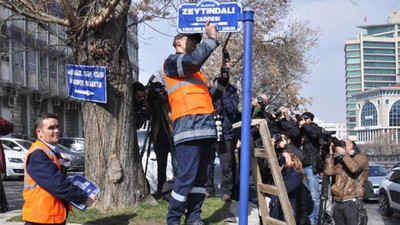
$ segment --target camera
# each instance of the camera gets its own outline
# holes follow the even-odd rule
[[[332,143],[337,147],[341,147],[345,149],[346,148],[346,144],[345,142],[340,140],[335,137],[332,138]]]
[[[279,108],[275,108],[272,113],[277,117],[283,116],[282,115],[281,110]]]
[[[276,132],[273,136],[273,140],[274,138],[276,142],[278,142],[282,141],[282,137],[281,134],[277,133]]]
[[[165,99],[166,99],[165,94],[165,89],[164,85],[160,82],[153,82],[155,75],[152,75],[149,80],[147,85],[146,85],[148,92],[147,96],[148,96],[147,100],[151,109],[153,109],[160,106]]]
[[[229,67],[225,66],[221,68],[221,78],[223,78],[225,80],[229,80],[230,75],[230,71]]]
[[[263,98],[259,96],[258,98],[257,96],[257,103],[261,105],[263,104]]]
[[[223,141],[224,140],[222,127],[223,117],[222,115],[216,114],[218,115],[214,116],[216,128],[217,134],[217,142]]]

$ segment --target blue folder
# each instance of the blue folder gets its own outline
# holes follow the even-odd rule
[[[84,177],[81,175],[77,174],[72,177],[68,177],[68,179],[70,179],[73,184],[77,186],[84,191],[90,196],[95,196],[99,194],[100,190],[97,186],[89,181]],[[72,205],[78,209],[82,211],[86,211],[87,206],[85,205],[87,204],[81,203],[71,202]]]

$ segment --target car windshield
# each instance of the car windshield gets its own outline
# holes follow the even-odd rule
[[[71,150],[66,147],[58,143],[56,144],[60,151],[69,151]]]
[[[20,140],[16,141],[18,144],[22,145],[25,149],[29,149],[31,147],[32,143],[32,142],[25,140]]]
[[[369,175],[370,177],[381,176],[385,176],[387,175],[387,171],[385,170],[383,166],[370,166],[369,169]]]

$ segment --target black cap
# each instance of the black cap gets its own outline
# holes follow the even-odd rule
[[[173,43],[174,48],[175,46],[176,40],[178,40],[186,36],[186,37],[190,38],[194,40],[198,43],[200,43],[202,39],[202,34],[198,33],[187,34],[185,33],[181,33],[177,34],[174,38]]]
[[[302,114],[302,118],[307,119],[308,118],[312,120],[310,121],[313,121],[314,115],[310,112],[305,112]]]

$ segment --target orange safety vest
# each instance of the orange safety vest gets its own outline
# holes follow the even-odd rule
[[[164,78],[166,82],[166,89],[168,93],[168,97],[171,108],[172,118],[173,122],[178,118],[189,115],[208,114],[213,113],[214,109],[211,96],[207,87],[206,84],[207,83],[205,75],[198,71],[194,75],[180,78],[175,78],[169,77],[164,73]]]
[[[42,150],[49,158],[49,159],[55,163],[57,167],[61,170],[60,163],[57,158],[53,151],[45,144],[38,140],[30,147],[25,160],[24,185],[23,195],[25,202],[23,208],[23,220],[28,222],[49,224],[59,223],[63,223],[66,219],[67,214],[65,206],[63,201],[53,196],[47,191],[38,185],[31,177],[27,172],[26,167],[26,163],[30,155],[34,152],[38,150]],[[69,210],[72,211],[72,207],[69,203]]]

